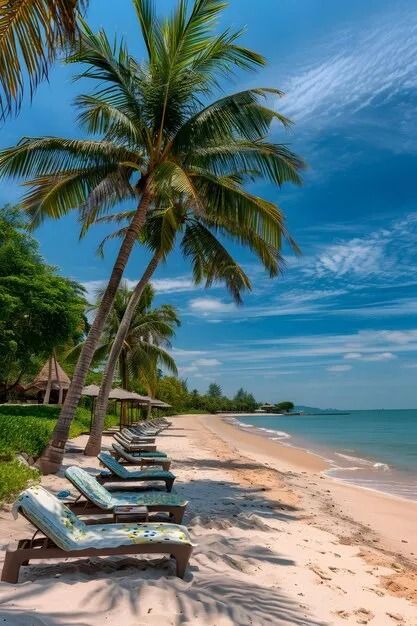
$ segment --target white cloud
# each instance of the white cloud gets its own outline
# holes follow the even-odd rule
[[[212,367],[216,366],[221,365],[221,361],[217,359],[213,358],[202,358],[193,362],[193,365],[200,367]]]
[[[344,359],[354,360],[358,360],[370,362],[385,361],[393,360],[397,358],[397,356],[391,352],[381,352],[373,354],[365,355],[361,353],[357,352],[353,352],[351,353],[347,353],[344,355]]]
[[[299,124],[314,120],[313,130],[317,131],[325,124],[334,124],[340,116],[357,113],[365,109],[371,104],[376,102],[380,105],[390,101],[403,91],[415,89],[417,85],[417,59],[415,52],[417,45],[417,33],[414,27],[417,17],[415,7],[406,10],[402,6],[400,10],[384,11],[380,16],[371,12],[366,22],[363,18],[360,26],[356,23],[344,31],[337,32],[334,38],[321,47],[310,50],[310,58],[318,59],[290,79],[284,89],[287,94],[284,105],[286,113]]]
[[[170,278],[161,278],[152,280],[152,284],[155,289],[158,293],[170,293],[183,292],[195,290],[201,288],[198,286],[196,286],[192,279],[187,277],[174,277]]]
[[[183,276],[178,277],[164,278],[156,278],[151,281],[154,288],[157,293],[178,293],[196,290],[200,289],[202,287],[196,285],[191,278]],[[106,284],[106,280],[102,279],[81,282],[87,291],[87,298],[89,302],[93,302],[96,298],[97,291],[103,288]],[[139,281],[127,278],[123,280],[129,289],[133,289]]]
[[[391,352],[384,352],[380,353],[374,354],[363,358],[364,361],[372,362],[375,361],[389,361],[398,358],[396,355]]]
[[[348,365],[335,365],[325,368],[330,372],[343,372],[348,371],[352,369],[352,366]]]
[[[81,283],[86,291],[86,297],[87,301],[91,304],[95,302],[97,295],[98,291],[102,289],[105,284],[105,280],[91,280],[89,281],[85,281]]]
[[[185,366],[177,368],[180,374],[180,375],[194,373],[198,371],[198,368],[195,366]]]
[[[411,212],[402,219],[390,221],[386,228],[380,228],[369,233],[365,236],[348,239],[323,247],[310,263],[301,268],[302,273],[312,278],[318,279],[329,278],[345,279],[350,277],[356,281],[371,278],[379,280],[383,287],[397,282],[399,277],[409,277],[415,274],[416,261],[415,244],[417,236],[417,212]],[[355,285],[349,285],[351,289],[360,287],[357,281]]]
[[[226,303],[221,300],[214,298],[207,297],[205,298],[197,298],[190,301],[189,306],[190,310],[197,313],[201,314],[206,315],[213,313],[219,314],[220,313],[228,313],[236,309],[235,305],[232,303]]]

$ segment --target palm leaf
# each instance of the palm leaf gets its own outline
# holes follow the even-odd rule
[[[26,80],[28,79],[31,95],[40,81],[47,77],[50,64],[61,49],[74,42],[77,32],[77,12],[86,5],[88,1],[64,0],[0,0],[0,57],[2,61],[0,67],[0,108],[3,116],[19,108],[22,100]]]

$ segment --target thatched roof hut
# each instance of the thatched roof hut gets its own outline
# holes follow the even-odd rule
[[[46,390],[48,384],[49,374],[49,369],[51,366],[51,390],[58,390],[61,388],[67,390],[72,382],[57,360],[52,358],[50,365],[50,360],[48,359],[34,379],[30,384],[26,386],[26,391],[31,390]]]

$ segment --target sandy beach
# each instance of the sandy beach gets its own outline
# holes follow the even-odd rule
[[[0,624],[29,626],[94,626],[107,623],[112,626],[171,625],[221,626],[270,624],[311,626],[369,624],[375,626],[403,625],[417,626],[417,542],[416,538],[417,504],[339,483],[320,474],[327,467],[322,459],[299,449],[287,447],[229,424],[219,416],[199,416],[173,417],[173,427],[159,436],[157,445],[174,459],[173,470],[177,476],[174,490],[190,499],[185,521],[197,545],[184,581],[175,577],[173,564],[161,558],[153,558],[145,563],[134,558],[69,560],[65,562],[37,563],[22,569],[20,585],[0,584]],[[3,549],[8,543],[32,535],[30,525],[21,518],[14,522],[9,509],[0,512],[0,542]],[[79,454],[66,454],[65,464],[81,464],[87,469],[96,470],[99,462]],[[48,476],[41,482],[53,491],[70,487],[63,477]],[[82,447],[86,439],[80,437],[74,444]]]

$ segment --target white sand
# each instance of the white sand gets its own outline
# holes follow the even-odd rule
[[[47,625],[176,626],[190,624],[198,626],[283,625],[323,626],[331,624],[389,626],[393,624],[417,626],[417,606],[405,597],[413,598],[417,588],[411,554],[402,556],[392,552],[382,536],[341,514],[342,488],[329,479],[320,479],[320,460],[298,452],[278,458],[279,446],[274,455],[252,436],[252,450],[237,429],[224,425],[218,417],[175,417],[174,427],[159,437],[157,445],[174,459],[173,469],[178,477],[174,490],[191,500],[185,520],[197,545],[184,581],[175,577],[173,565],[162,558],[145,562],[136,558],[100,559],[35,564],[22,568],[20,585],[0,584],[0,624],[34,626]],[[7,510],[0,513],[0,541],[3,547],[12,540],[31,536],[30,525],[21,518],[15,523]],[[55,491],[70,486],[63,478],[47,476],[42,483]],[[97,462],[81,455],[67,455],[66,461],[97,469]],[[408,523],[401,530],[401,539],[409,541]],[[361,509],[366,508],[367,492],[361,492]],[[382,511],[396,504],[387,500]],[[401,509],[401,515],[411,515],[408,509]]]

